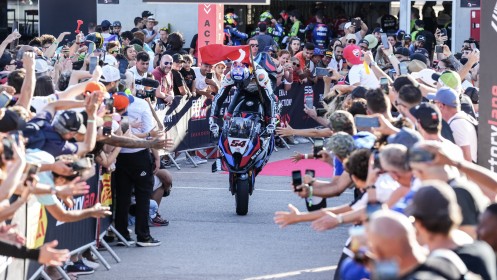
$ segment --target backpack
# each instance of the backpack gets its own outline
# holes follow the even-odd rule
[[[449,280],[471,280],[482,279],[479,276],[469,271],[467,267],[464,263],[456,253],[448,249],[439,249],[432,251],[427,260],[424,264],[424,270],[415,273],[412,278],[415,279],[428,279],[422,276],[427,274],[427,272],[431,272]],[[444,265],[440,265],[440,261],[444,262]]]
[[[474,127],[477,135],[478,135],[478,122],[475,118],[470,115],[466,113],[465,116],[457,116],[452,119],[448,124],[449,124],[449,128],[452,122],[456,120],[461,119],[465,120],[471,123]]]

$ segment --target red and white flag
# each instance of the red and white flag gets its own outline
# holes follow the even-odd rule
[[[250,46],[246,45],[240,46],[227,46],[220,44],[211,44],[199,48],[200,56],[203,63],[211,64],[215,64],[221,61],[230,60],[248,64],[250,64]]]

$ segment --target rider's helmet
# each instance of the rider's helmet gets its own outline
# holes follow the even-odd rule
[[[97,49],[101,49],[103,45],[104,39],[101,34],[102,33],[94,32],[96,33],[92,33],[86,36],[86,40],[87,40],[91,41],[95,43],[95,48]]]
[[[245,64],[237,62],[233,62],[230,73],[231,77],[235,82],[236,83],[241,83],[244,85],[242,86],[247,86],[249,84],[250,80],[250,72],[248,68]]]
[[[233,13],[227,13],[224,17],[224,24],[227,25],[235,26],[237,25],[237,21],[236,20],[237,16]]]
[[[267,11],[263,12],[260,16],[260,22],[263,22],[264,21],[273,19],[273,17],[271,13],[269,12],[271,11]]]

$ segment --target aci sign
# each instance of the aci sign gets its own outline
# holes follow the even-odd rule
[[[497,63],[497,57],[491,54],[497,45],[497,0],[485,0],[481,2],[481,12],[482,16],[481,21],[481,33],[486,35],[481,37],[481,57],[482,57],[480,69],[480,97],[478,139],[478,163],[483,166],[497,173],[497,81],[495,78],[495,66]]]
[[[206,3],[198,5],[198,38],[197,40],[198,48],[211,44],[222,44],[224,39],[224,5],[220,4],[211,4]],[[198,60],[199,64],[201,62],[201,58],[199,54]]]

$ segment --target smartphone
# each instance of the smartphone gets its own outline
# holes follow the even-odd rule
[[[366,215],[368,219],[370,218],[373,213],[382,209],[382,204],[380,203],[368,203],[366,207]]]
[[[400,62],[399,65],[400,75],[407,75],[408,73],[407,63],[404,61],[402,62]]]
[[[324,149],[324,139],[320,138],[316,138],[318,139],[314,139],[314,144],[313,148],[314,158],[318,158],[321,157],[317,154]]]
[[[0,95],[0,108],[4,108],[8,106],[10,103],[12,99],[12,96],[5,91],[2,91]]]
[[[471,49],[473,50],[477,50],[476,44],[474,43],[470,43]]]
[[[313,102],[314,100],[313,96],[306,96],[305,99],[305,105],[307,108],[311,108],[311,110],[314,106]]]
[[[208,79],[212,79],[213,77],[213,76],[212,72],[208,72],[210,73],[206,73],[206,78]]]
[[[114,100],[112,97],[104,100],[105,107],[107,114],[113,114],[114,112]]]
[[[292,171],[292,185],[294,186],[294,190],[299,192],[303,190],[301,189],[297,189],[298,186],[302,185],[302,178],[301,171],[299,170],[294,170],[296,171]]]
[[[435,53],[443,53],[443,46],[439,45],[436,45],[435,48]]]
[[[111,135],[112,131],[112,115],[108,114],[103,117],[103,122],[104,120],[102,131],[104,136],[108,136]]]
[[[305,174],[311,176],[313,179],[315,176],[315,170],[310,169],[306,169],[308,170],[305,170]]]
[[[354,118],[356,126],[359,127],[367,128],[370,127],[378,127],[380,126],[378,117],[374,117],[363,115],[356,115]]]
[[[443,38],[443,36],[447,36],[447,29],[446,28],[442,28],[441,30],[440,28],[440,34]]]
[[[98,57],[94,56],[91,56],[90,59],[89,66],[89,70],[90,74],[93,74],[93,72],[95,69],[98,63]]]
[[[37,174],[41,166],[40,164],[35,164],[37,163],[32,164],[27,162],[25,171],[26,175],[26,181],[33,181],[33,176]]]
[[[94,42],[90,42],[88,46],[88,55],[90,55],[94,52],[95,48],[95,44]]]
[[[9,138],[5,137],[2,140],[2,141],[4,152],[3,152],[5,160],[12,160],[13,158],[13,154],[14,154],[13,150],[12,146],[13,148],[12,142]]]
[[[430,162],[434,160],[435,159],[435,155],[425,150],[418,147],[414,147],[409,150],[409,154],[408,154],[410,163],[411,162],[417,162],[421,163],[426,162]]]
[[[327,112],[328,111],[324,108],[316,108],[316,113],[318,117],[323,117]]]
[[[326,68],[320,67],[316,67],[315,70],[316,76],[320,77],[327,76],[331,76],[330,70]]]
[[[382,170],[379,154],[380,154],[378,150],[375,150],[373,153],[374,162],[373,164],[373,168],[376,169]]]
[[[380,87],[383,91],[384,93],[388,95],[389,93],[389,87],[388,78],[384,77],[380,78]]]
[[[381,33],[381,40],[383,45],[385,49],[389,49],[389,43],[388,38],[386,33]]]
[[[127,59],[124,58],[117,61],[119,61],[119,70],[121,74],[125,74],[127,69],[129,65],[129,63]]]
[[[360,30],[361,29],[362,21],[359,19],[355,19],[352,21],[352,25],[354,25],[356,29],[356,32]]]
[[[398,265],[396,262],[390,261],[379,261],[375,263],[374,267],[374,273],[372,279],[375,280],[393,280],[398,279],[399,269]]]

